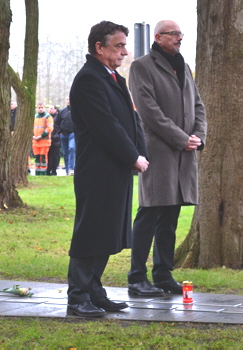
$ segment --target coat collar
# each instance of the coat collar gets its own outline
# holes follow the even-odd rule
[[[129,106],[133,109],[132,103],[128,89],[127,88],[126,81],[116,70],[116,75],[118,83],[113,79],[111,75],[104,66],[98,59],[93,56],[87,53],[86,57],[87,61],[97,72],[103,78],[110,84],[115,88],[119,90],[125,97]]]
[[[107,80],[112,84],[118,88],[120,83],[121,84],[123,88],[125,84],[126,86],[125,80],[116,70],[116,76],[119,84],[116,83],[108,71],[102,63],[98,59],[93,56],[89,54],[87,54],[86,57],[88,63],[92,65],[95,70],[105,79],[109,79]]]

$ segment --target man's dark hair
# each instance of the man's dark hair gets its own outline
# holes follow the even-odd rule
[[[110,36],[115,34],[117,31],[122,32],[127,36],[128,36],[129,30],[125,26],[116,24],[112,22],[108,21],[101,21],[101,22],[93,26],[92,26],[88,39],[88,50],[91,55],[94,55],[96,52],[95,43],[100,41],[102,46],[107,46],[108,41]]]

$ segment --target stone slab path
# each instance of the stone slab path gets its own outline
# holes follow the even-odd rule
[[[129,320],[134,321],[169,322],[191,322],[216,323],[243,324],[243,296],[205,293],[193,293],[193,304],[183,304],[181,295],[166,294],[162,297],[150,298],[132,297],[128,295],[127,288],[106,287],[108,296],[111,300],[118,301],[126,301],[130,307],[119,312],[107,313],[104,318],[109,319]],[[10,294],[0,292],[0,316],[39,317],[57,317],[66,318],[67,296],[67,284],[31,282],[0,280],[0,290],[11,287],[16,284],[22,287],[31,287],[34,294],[31,298],[20,297]]]

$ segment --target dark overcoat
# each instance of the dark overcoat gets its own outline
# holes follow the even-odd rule
[[[70,257],[106,255],[118,253],[124,248],[131,248],[131,214],[133,167],[139,155],[146,155],[144,138],[137,114],[134,110],[126,84],[125,79],[116,72],[118,84],[112,77],[102,63],[93,56],[87,54],[87,61],[74,79],[70,93],[70,100],[76,145],[76,159],[74,180],[76,200],[76,212],[73,236],[70,251]]]
[[[205,145],[206,134],[206,118],[205,109],[192,76],[189,66],[185,64],[185,75],[184,84],[182,89],[177,76],[168,61],[158,52],[152,49],[149,54],[134,61],[131,66],[129,84],[135,104],[142,122],[149,159],[149,166],[147,171],[139,176],[139,206],[162,206],[182,204],[198,204],[198,176],[197,151],[188,151],[184,149],[190,135],[196,134]]]

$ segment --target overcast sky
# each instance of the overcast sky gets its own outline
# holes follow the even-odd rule
[[[163,19],[170,19],[175,21],[181,26],[181,31],[185,34],[181,48],[181,53],[194,71],[196,48],[196,39],[197,23],[196,6],[197,0],[148,0],[147,2],[134,0],[124,0],[120,2],[104,2],[100,0],[85,1],[77,0],[39,0],[39,37],[40,43],[45,42],[47,37],[54,42],[65,42],[74,41],[77,36],[84,41],[87,39],[91,26],[103,20],[107,20],[127,26],[130,31],[127,41],[127,49],[134,52],[134,24],[144,22],[150,25],[151,39],[151,45],[153,41],[153,31],[156,23]],[[12,20],[10,42],[11,44],[10,57],[23,48],[23,44],[25,28],[25,4],[24,0],[10,0],[11,7],[13,15]]]

